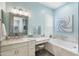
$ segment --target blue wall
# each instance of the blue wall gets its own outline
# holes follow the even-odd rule
[[[39,25],[41,25],[42,29],[42,34],[46,33],[44,32],[45,30],[44,26],[45,28],[45,22],[44,13],[49,14],[47,15],[53,16],[53,12],[52,9],[51,9],[40,4],[39,3],[31,2],[25,3],[24,1],[23,3],[21,2],[17,3],[19,2],[16,2],[12,3],[14,2],[10,3],[12,2],[8,3],[10,2],[6,3],[7,12],[10,8],[16,7],[16,8],[20,7],[18,8],[23,8],[27,10],[30,10],[32,14],[32,15],[29,21],[29,32],[32,31],[33,33],[33,29]],[[53,17],[52,16],[52,18],[53,18]],[[8,20],[8,19],[7,18],[7,20]]]
[[[31,10],[32,16],[30,20],[29,21],[29,32],[32,31],[33,31],[33,29],[39,25],[41,25],[42,29],[42,34],[46,33],[45,32],[45,20],[44,15],[47,14],[51,16],[52,16],[52,19],[54,15],[54,23],[53,26],[54,24],[53,29],[54,30],[53,33],[56,34],[70,36],[78,36],[78,3],[77,2],[73,3],[75,2],[69,3],[61,7],[56,9],[56,10],[53,11],[53,10],[38,3],[32,2],[27,2],[29,3],[22,2],[24,3],[20,2],[19,3],[17,2],[15,3],[11,2],[13,3],[9,2],[11,3],[6,3],[6,7],[8,12],[9,8],[18,7],[23,8],[27,10]],[[58,32],[56,31],[57,29],[55,23],[57,18],[59,18],[65,16],[72,15],[73,14],[74,15],[73,28],[73,32],[71,33]],[[8,19],[7,20],[8,22]]]
[[[54,33],[56,34],[68,36],[76,36],[77,38],[78,34],[78,3],[76,2],[73,2],[69,3],[55,10],[54,13],[55,14],[54,17],[55,15],[54,21],[55,25],[54,23]],[[72,15],[73,14],[74,15],[73,26],[73,32],[69,33],[61,32],[58,31],[57,33],[57,27],[56,29],[57,24],[56,26],[57,21],[55,21],[59,18],[61,18],[65,16]]]

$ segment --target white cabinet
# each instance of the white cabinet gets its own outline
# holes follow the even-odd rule
[[[35,54],[35,42],[36,41],[32,40],[27,42],[22,42],[21,44],[21,42],[16,44],[16,43],[11,45],[3,46],[1,46],[1,55],[4,56],[34,56]]]
[[[15,53],[17,56],[28,56],[28,48],[25,46],[21,46],[23,47],[16,48]]]
[[[15,56],[16,54],[15,50],[13,48],[12,50],[4,51],[6,52],[1,52],[1,56]]]
[[[56,56],[62,56],[60,55],[64,53],[62,53],[60,48],[54,45],[53,44],[53,49],[55,57]]]
[[[22,46],[18,46],[18,44],[17,44],[12,45],[3,47],[1,48],[5,48],[5,50],[3,49],[4,50],[0,49],[2,50],[1,55],[4,56],[27,56],[28,54],[27,50],[28,50],[27,46],[27,42],[26,45]],[[14,45],[15,45],[17,46],[15,47]],[[23,43],[22,42],[22,44],[23,44]],[[20,44],[19,43],[19,45],[20,45]]]
[[[1,53],[2,56],[27,56],[28,55],[27,50],[28,49],[24,46],[22,47],[21,47],[14,49],[8,50]]]
[[[29,46],[28,51],[28,55],[31,56],[35,56],[35,41],[30,41],[28,44],[28,48]]]
[[[52,44],[46,43],[45,48],[47,50],[54,55],[54,49]]]
[[[65,49],[56,45],[48,43],[46,43],[45,49],[49,51],[51,53],[56,56],[78,56],[78,54],[75,54],[75,53]]]

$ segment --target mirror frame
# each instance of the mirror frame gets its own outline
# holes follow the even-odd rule
[[[29,16],[19,15],[19,14],[13,14],[13,13],[9,12],[9,36],[15,36],[13,32],[13,23],[15,22],[13,21],[13,17],[22,17],[22,18],[27,18],[28,17],[29,20]],[[27,30],[27,31],[29,31]],[[28,29],[28,28],[27,28]]]

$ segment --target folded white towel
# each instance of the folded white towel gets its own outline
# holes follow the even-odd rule
[[[6,36],[7,35],[6,31],[5,24],[2,23],[2,25],[3,35]]]
[[[0,22],[0,39],[1,41],[2,33],[1,24],[1,20]]]
[[[0,41],[4,40],[6,38],[7,34],[5,26],[6,25],[0,22]]]

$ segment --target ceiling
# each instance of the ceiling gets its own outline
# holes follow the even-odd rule
[[[65,4],[67,3],[65,2],[40,2],[40,4],[42,4],[50,8],[55,9],[60,7]]]

